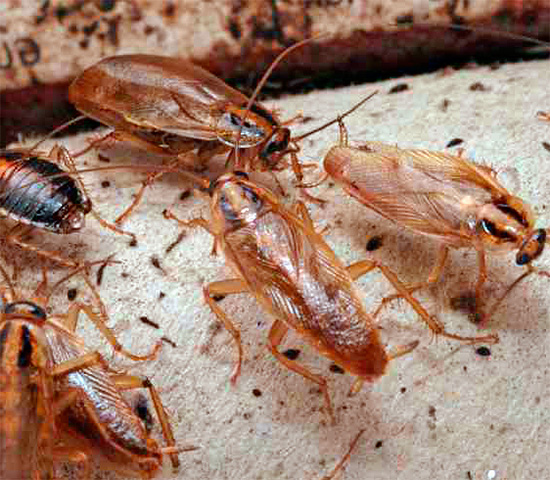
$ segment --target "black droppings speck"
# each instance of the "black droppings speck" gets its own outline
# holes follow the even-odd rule
[[[144,33],[145,35],[149,35],[153,33],[155,30],[155,28],[154,27],[150,25],[146,25],[144,28]]]
[[[391,88],[388,92],[390,94],[392,94],[402,92],[410,89],[409,85],[405,83],[399,83]]]
[[[135,237],[129,242],[129,246],[132,247],[136,247],[138,244],[137,240]]]
[[[176,7],[173,1],[168,1],[170,2],[166,2],[166,5],[164,9],[164,13],[167,17],[171,17],[174,16],[176,8]]]
[[[165,336],[162,336],[161,339],[163,342],[167,343],[173,347],[173,348],[177,348],[177,344],[172,340],[169,338]]]
[[[429,416],[435,420],[436,420],[436,408],[433,406],[429,406],[428,412]]]
[[[189,190],[184,190],[180,195],[179,199],[182,201],[183,201],[190,197],[191,195],[191,191]]]
[[[156,256],[152,256],[150,260],[152,265],[156,268],[160,270],[162,270],[162,269],[159,258]]]
[[[542,145],[544,148],[545,149],[550,152],[550,143],[543,141],[542,140]]]
[[[158,329],[160,328],[159,324],[151,320],[146,316],[140,316],[139,319],[141,322],[154,328]]]
[[[295,360],[299,357],[300,353],[300,350],[296,349],[288,349],[282,353],[290,360]]]
[[[76,288],[72,288],[67,291],[67,297],[69,301],[74,301],[78,293]]]
[[[454,138],[448,142],[446,146],[446,148],[450,148],[461,144],[465,141],[464,140],[460,138]]]
[[[244,414],[243,412],[243,417],[245,420],[249,420],[252,416],[253,415],[249,412],[245,412]]]
[[[212,298],[215,302],[219,302],[223,300],[225,297],[225,295],[216,295],[212,296]]]
[[[488,347],[484,346],[483,346],[476,348],[476,352],[478,355],[486,357],[491,355],[491,351]]]
[[[400,391],[403,395],[407,390],[407,388],[405,387],[401,387],[400,390]]]
[[[382,246],[382,237],[378,236],[372,236],[367,242],[366,247],[366,251],[370,251],[368,252],[374,251],[378,249]]]
[[[466,372],[467,372],[467,366],[463,366],[463,371]]]
[[[378,449],[382,447],[383,446],[383,442],[382,440],[378,440],[375,444],[375,448]]]
[[[99,268],[97,272],[96,278],[96,282],[97,286],[100,286],[102,282],[105,269],[107,265],[107,263],[103,263]]]
[[[98,153],[97,156],[99,161],[105,162],[108,163],[110,162],[110,159],[104,155]]]
[[[159,291],[159,294],[158,299],[161,300],[164,298],[165,298],[166,294],[165,293],[161,291],[160,293]]]
[[[468,480],[473,480],[473,479],[472,475],[470,471],[467,471],[467,476]]]
[[[333,373],[342,374],[346,373],[344,372],[346,371],[339,366],[335,364],[331,364],[329,368],[329,370]]]
[[[125,272],[122,272],[121,275],[122,278],[127,278],[129,277],[129,273]]]
[[[256,397],[258,397],[262,396],[262,394],[261,390],[255,388],[255,389],[252,390],[252,394]]]
[[[79,42],[79,44],[80,48],[85,49],[87,49],[89,45],[89,39],[87,38],[84,39]]]
[[[485,86],[483,83],[479,82],[475,82],[469,86],[469,90],[474,91],[486,91],[490,90],[489,87]]]
[[[110,187],[111,183],[109,182],[111,181],[105,180],[101,182],[101,186],[102,188],[106,188]]]
[[[441,102],[440,109],[444,112],[446,112],[451,102],[447,99],[445,99]]]

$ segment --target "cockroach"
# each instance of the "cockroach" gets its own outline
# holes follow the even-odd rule
[[[75,174],[74,164],[70,154],[64,147],[58,146],[53,148],[49,155],[38,153],[34,154],[31,150],[0,150],[0,216],[8,218],[16,222],[14,227],[5,235],[6,241],[65,266],[76,267],[76,262],[57,253],[43,250],[38,246],[27,243],[23,238],[34,229],[38,229],[64,235],[81,230],[84,225],[86,215],[92,214],[101,225],[118,233],[134,236],[103,220],[95,211],[84,187]],[[61,169],[60,164],[68,166],[68,171]]]
[[[286,122],[281,123],[274,112],[255,101],[259,90],[277,64],[293,50],[312,40],[307,39],[288,48],[274,61],[263,77],[251,98],[232,88],[216,76],[196,65],[178,58],[139,54],[114,56],[106,58],[88,68],[75,79],[69,89],[69,99],[81,113],[115,129],[106,137],[130,141],[151,152],[176,157],[176,164],[201,170],[213,155],[229,152],[228,162],[233,161],[237,170],[281,171],[290,166],[283,158],[290,157],[290,164],[299,183],[303,180],[302,167],[297,156],[299,141],[320,130],[319,128],[298,137],[292,137]],[[160,172],[149,176],[130,207],[115,221],[119,223],[129,216],[142,197],[144,188],[164,173]]]
[[[523,200],[509,192],[498,181],[496,172],[489,167],[450,153],[415,149],[403,149],[377,142],[365,142],[356,147],[348,146],[347,134],[344,125],[340,122],[340,144],[331,148],[324,159],[324,169],[331,178],[340,184],[345,191],[360,202],[380,215],[414,232],[431,237],[441,244],[438,259],[427,280],[411,287],[410,291],[435,283],[440,279],[450,248],[470,248],[477,252],[479,272],[475,290],[477,308],[481,306],[481,292],[487,277],[486,252],[506,252],[517,249],[516,263],[534,271],[531,262],[540,256],[549,240],[549,229],[535,228],[535,217],[530,207]]]
[[[98,458],[112,469],[131,477],[152,478],[161,466],[163,454],[169,454],[175,469],[179,466],[178,452],[168,418],[157,392],[148,379],[135,376],[113,374],[99,353],[90,351],[75,333],[79,313],[84,312],[116,350],[121,353],[121,348],[113,334],[89,305],[73,303],[65,315],[48,315],[37,299],[21,300],[4,269],[0,268],[9,288],[2,292],[2,329],[0,334],[3,384],[13,384],[3,395],[7,396],[2,403],[9,406],[14,405],[12,415],[4,415],[0,420],[5,424],[0,430],[4,446],[11,448],[12,440],[9,435],[22,437],[17,419],[25,426],[37,424],[40,428],[34,433],[29,429],[34,438],[25,439],[17,448],[17,454],[5,455],[3,448],[0,463],[6,461],[5,472],[11,473],[0,478],[43,479],[34,472],[44,471],[39,462],[46,462],[50,471],[52,459],[79,461],[88,472],[90,458]],[[123,390],[145,388],[149,390],[168,446],[162,449],[147,433],[145,426],[121,394]],[[36,384],[34,389],[27,379],[27,386],[17,376],[24,378],[23,372],[13,371],[17,367],[7,368],[5,358],[20,368],[27,367],[27,374]],[[16,463],[34,474],[16,475],[8,468],[15,468]],[[122,351],[127,356],[133,359],[146,359],[157,353],[156,347],[153,354],[141,357]],[[32,462],[21,462],[23,456],[29,456],[34,455]],[[12,403],[8,394],[18,401]],[[49,433],[42,433],[47,426]],[[17,430],[11,427],[15,422]]]
[[[290,360],[278,349],[289,328],[295,329],[313,347],[357,378],[351,390],[358,391],[365,380],[374,380],[385,372],[388,362],[411,351],[417,345],[417,341],[388,352],[381,343],[374,320],[365,310],[353,281],[376,267],[382,272],[398,292],[402,294],[435,334],[469,342],[487,341],[494,343],[498,338],[494,336],[464,337],[447,332],[439,320],[430,315],[388,268],[375,262],[364,260],[345,267],[315,229],[304,204],[299,201],[290,209],[284,207],[274,193],[249,181],[246,172],[237,172],[223,175],[211,184],[211,222],[199,217],[190,221],[179,220],[170,212],[166,212],[166,217],[176,219],[185,227],[202,227],[214,235],[214,248],[222,253],[238,277],[232,279],[210,283],[203,288],[205,301],[234,338],[238,349],[238,357],[231,379],[234,383],[240,374],[243,354],[239,330],[225,312],[215,301],[215,296],[249,292],[275,319],[268,336],[268,348],[276,359],[286,367],[317,384],[323,393],[327,412],[334,419],[326,379],[296,362]]]

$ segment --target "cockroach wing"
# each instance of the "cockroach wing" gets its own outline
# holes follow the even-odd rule
[[[509,193],[497,182],[491,169],[480,166],[456,156],[441,152],[402,149],[372,142],[360,148],[333,147],[325,159],[325,168],[330,175],[337,180],[350,195],[389,220],[406,226],[420,233],[436,236],[443,242],[461,245],[461,230],[475,219],[475,209]]]
[[[147,452],[146,434],[143,425],[133,412],[109,377],[108,372],[101,366],[90,366],[75,371],[63,377],[56,386],[57,392],[62,392],[69,388],[79,389],[83,394],[75,405],[69,407],[62,415],[64,427],[80,436],[87,436],[98,441],[105,433],[112,443],[122,443],[121,448],[138,454]],[[79,338],[53,321],[46,323],[45,330],[53,362],[57,364],[80,356],[90,351]],[[111,448],[104,448],[104,453],[108,457],[117,453]],[[99,424],[102,428],[102,432],[97,431]]]
[[[305,228],[301,222],[293,217],[289,220],[283,215],[272,211],[260,217],[254,222],[225,235],[224,253],[229,262],[247,282],[251,291],[259,302],[277,319],[282,321],[303,336],[322,353],[336,361],[342,362],[343,357],[354,358],[371,340],[370,318],[366,313],[350,277],[342,264],[318,234]]]
[[[69,98],[79,110],[91,117],[115,127],[124,120],[142,128],[160,130],[181,136],[203,140],[216,140],[215,127],[225,106],[229,104],[235,104],[245,107],[248,101],[247,97],[227,85],[220,79],[201,68],[183,60],[159,56],[138,54],[109,57],[84,71],[72,84],[69,91]]]

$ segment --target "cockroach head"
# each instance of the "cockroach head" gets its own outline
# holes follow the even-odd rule
[[[24,318],[40,322],[46,321],[46,312],[39,306],[31,302],[27,301],[16,301],[18,302],[5,303],[2,310],[4,317],[9,318]]]
[[[537,229],[527,236],[521,244],[516,256],[516,263],[519,265],[524,265],[528,264],[539,256],[543,252],[545,244],[547,240],[547,233],[545,229]]]
[[[286,152],[291,139],[291,134],[289,128],[277,128],[266,142],[259,155],[266,167],[272,170],[276,168],[281,158]]]
[[[213,196],[213,203],[215,214],[218,218],[222,219],[225,225],[231,229],[238,228],[253,221],[261,214],[265,203],[262,193],[265,191],[248,180],[248,176],[242,171],[223,175],[215,182]]]

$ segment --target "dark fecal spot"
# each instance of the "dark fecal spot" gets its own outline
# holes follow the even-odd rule
[[[300,350],[294,349],[288,349],[282,353],[290,360],[295,360],[299,357],[300,353]]]
[[[491,352],[489,348],[485,346],[481,346],[476,349],[476,352],[478,355],[486,357],[491,355]]]
[[[472,84],[471,84],[469,88],[469,90],[474,91],[487,91],[490,89],[482,83],[480,82],[476,82]]]
[[[391,94],[402,92],[408,90],[409,90],[410,87],[405,83],[401,83],[394,86],[390,89],[388,93]]]
[[[335,364],[331,364],[329,368],[329,370],[333,373],[342,374],[346,373],[344,372],[346,371],[339,366]]]
[[[219,302],[223,300],[225,297],[225,295],[216,295],[212,296],[212,298],[215,302]]]
[[[262,394],[261,390],[257,389],[253,389],[252,392],[252,394],[256,397],[260,397]]]
[[[110,187],[111,183],[109,182],[111,181],[105,180],[101,182],[101,186],[102,188],[106,188]]]
[[[446,148],[450,148],[461,144],[465,141],[464,140],[460,138],[454,138],[448,142],[446,146]]]
[[[542,145],[545,149],[546,150],[549,152],[550,152],[550,143],[544,141],[543,140]]]
[[[400,390],[401,393],[403,394],[407,391],[406,387],[401,387]]]
[[[77,295],[77,290],[76,288],[72,288],[67,291],[67,297],[69,301],[74,301]]]
[[[429,416],[435,420],[436,418],[436,408],[433,406],[429,406],[428,412]]]
[[[382,246],[382,237],[378,236],[372,236],[367,242],[366,247],[366,251],[374,251],[378,249]]]
[[[30,337],[30,333],[29,329],[24,325],[22,328],[21,348],[19,352],[18,359],[17,363],[19,367],[24,368],[29,366],[31,361],[32,351],[32,345]]]
[[[180,200],[183,201],[190,197],[191,195],[191,191],[189,190],[184,190],[180,195]]]
[[[378,440],[375,444],[375,448],[378,449],[382,447],[383,446],[383,442],[382,440]]]
[[[158,329],[160,328],[159,324],[151,320],[146,316],[140,316],[139,319],[142,323],[146,324],[155,328]]]

